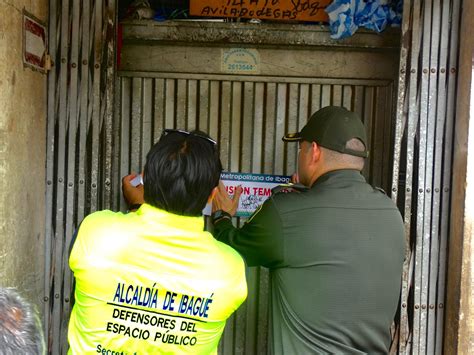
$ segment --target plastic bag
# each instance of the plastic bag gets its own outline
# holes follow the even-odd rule
[[[354,34],[360,26],[379,32],[383,31],[388,25],[397,26],[401,24],[402,6],[403,0],[398,0],[394,2],[389,0],[334,0],[325,10],[329,17],[329,24],[331,32],[331,38],[340,39],[348,37]]]

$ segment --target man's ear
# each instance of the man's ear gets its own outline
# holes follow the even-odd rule
[[[218,191],[218,187],[217,186],[212,189],[211,193],[208,198],[208,203],[211,203],[214,198],[216,195]]]
[[[321,158],[321,149],[319,145],[315,142],[312,142],[311,145],[311,152],[312,162],[314,163],[318,162]]]

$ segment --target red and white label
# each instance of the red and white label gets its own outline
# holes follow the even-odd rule
[[[29,65],[41,70],[45,70],[46,44],[46,28],[42,25],[27,15],[25,13],[23,17],[24,31],[24,60],[25,64]]]

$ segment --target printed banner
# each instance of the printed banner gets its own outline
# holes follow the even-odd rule
[[[236,189],[239,185],[242,186],[243,191],[240,197],[239,206],[235,217],[249,217],[265,200],[271,196],[271,190],[275,187],[281,184],[285,184],[290,182],[290,176],[259,174],[243,173],[223,172],[221,175],[221,179],[224,184],[229,195],[233,196]],[[211,204],[208,204],[203,211],[203,215],[210,215],[212,210]]]

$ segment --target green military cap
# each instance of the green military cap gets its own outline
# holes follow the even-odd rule
[[[364,125],[357,114],[342,107],[331,106],[327,106],[315,112],[310,118],[307,123],[300,132],[286,134],[282,139],[287,142],[295,142],[303,140],[310,142],[315,142],[325,148],[343,153],[366,158],[368,155],[368,151],[358,151],[346,148],[346,143],[353,138],[358,138],[367,148],[367,139]]]

